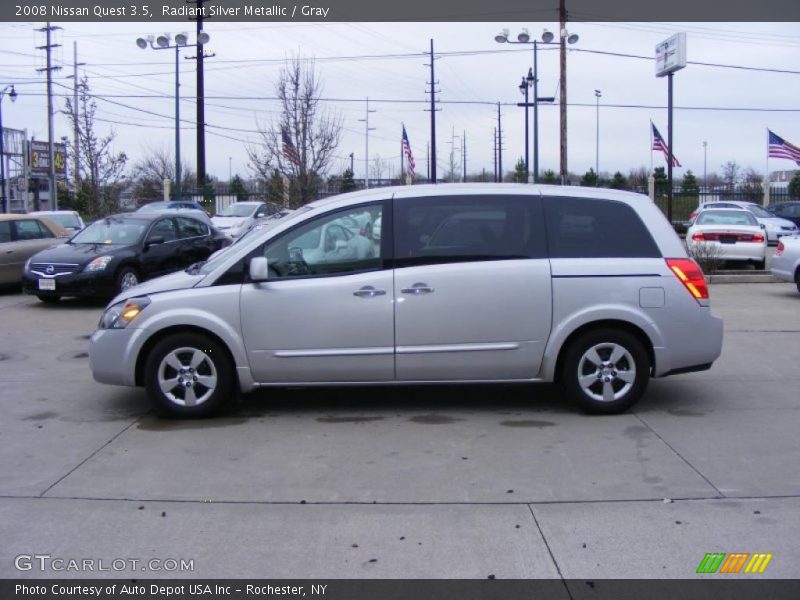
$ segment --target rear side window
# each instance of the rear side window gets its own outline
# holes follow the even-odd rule
[[[11,225],[10,221],[0,221],[0,243],[11,242]]]
[[[655,242],[643,222],[633,208],[619,201],[579,198],[550,197],[544,199],[544,210],[546,217],[549,252],[551,258],[660,258],[661,254]]]
[[[545,258],[544,226],[539,198],[523,196],[487,196],[431,197],[395,200],[395,260],[398,267],[438,263],[512,259]]]
[[[183,217],[177,217],[176,220],[180,236],[182,238],[200,237],[208,234],[208,229],[206,225],[195,220]]]
[[[32,220],[19,220],[15,222],[17,233],[17,240],[29,240],[55,237],[51,231],[37,220],[30,219]]]

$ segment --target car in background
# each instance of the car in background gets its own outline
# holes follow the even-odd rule
[[[141,205],[136,212],[150,212],[168,209],[192,209],[202,211],[208,215],[203,206],[199,203],[195,201],[183,200],[173,200],[171,201],[156,201]]]
[[[686,244],[690,254],[697,256],[706,255],[710,258],[728,261],[747,262],[753,264],[757,270],[765,269],[767,239],[765,230],[750,211],[739,208],[713,209],[701,210],[696,216],[686,234]]]
[[[256,201],[243,201],[233,203],[215,215],[212,219],[214,226],[232,238],[238,238],[252,228],[258,220],[280,215],[280,208],[271,203]]]
[[[771,271],[774,276],[784,281],[793,282],[797,285],[798,292],[800,292],[800,237],[796,236],[785,237],[780,240],[771,261]]]
[[[141,281],[176,271],[205,260],[214,252],[230,243],[229,239],[209,226],[201,220],[180,212],[172,213],[155,212],[145,213],[136,212],[113,215],[97,220],[63,244],[37,253],[27,260],[23,276],[23,290],[45,302],[55,302],[62,296],[97,297],[111,297],[136,285]]]
[[[760,205],[752,202],[738,201],[716,201],[705,203],[689,216],[692,221],[700,210],[706,210],[714,208],[724,208],[745,209],[752,213],[756,218],[759,224],[763,224],[767,237],[768,243],[777,243],[780,238],[784,236],[797,234],[798,230],[798,226],[792,221],[776,216]]]
[[[800,201],[786,201],[788,202],[783,202],[771,204],[766,209],[775,216],[791,221],[800,227]]]
[[[35,211],[27,214],[43,216],[60,225],[70,233],[75,233],[81,230],[86,226],[78,211],[62,210],[57,211]]]
[[[0,285],[19,283],[22,279],[23,265],[31,256],[44,249],[64,242],[70,236],[69,232],[55,222],[46,217],[28,214],[0,214]]]

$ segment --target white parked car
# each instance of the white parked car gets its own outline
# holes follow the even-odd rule
[[[771,262],[771,270],[772,274],[782,280],[796,283],[799,293],[800,291],[800,237],[796,236],[782,238],[779,242]]]
[[[85,224],[80,215],[77,211],[65,210],[59,210],[55,211],[34,211],[28,214],[41,216],[45,217],[56,223],[72,234],[85,228]]]
[[[701,210],[708,210],[714,208],[738,208],[747,210],[755,216],[759,224],[764,225],[768,243],[777,243],[781,237],[794,235],[798,232],[798,228],[796,224],[787,219],[779,217],[771,213],[761,206],[755,203],[742,201],[716,201],[706,203],[700,206],[691,216],[692,221]]]
[[[714,257],[720,260],[752,263],[756,269],[763,270],[765,266],[767,238],[764,226],[760,225],[753,214],[749,210],[734,208],[704,210],[699,211],[687,232],[686,237],[687,247],[691,253],[705,249]]]
[[[280,211],[279,207],[275,206],[270,203],[255,201],[245,201],[233,203],[218,213],[211,220],[217,229],[233,238],[237,238],[245,233],[259,220],[273,215],[277,215]]]

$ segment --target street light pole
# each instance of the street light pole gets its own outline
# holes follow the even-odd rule
[[[703,141],[704,157],[704,168],[703,183],[706,193],[708,189],[707,176],[707,141],[705,140]]]
[[[525,114],[524,123],[525,121],[524,134],[525,160],[525,184],[528,180],[528,174],[530,173],[529,162],[529,85],[524,75],[519,87],[520,92],[524,94],[525,102]]]
[[[0,90],[0,191],[0,195],[2,199],[2,212],[5,213],[9,212],[8,207],[8,203],[6,191],[5,165],[6,161],[4,143],[4,133],[2,119],[2,102],[7,92],[13,103],[17,99],[17,94],[13,85],[9,85]]]
[[[495,37],[495,41],[499,43],[522,44],[531,44],[533,48],[533,72],[529,70],[528,81],[533,87],[533,99],[530,103],[526,100],[525,105],[532,105],[534,110],[533,141],[533,182],[538,183],[539,169],[538,139],[539,135],[538,114],[538,103],[543,102],[554,102],[555,97],[538,97],[538,44],[553,45],[558,45],[558,42],[554,42],[554,35],[545,29],[541,41],[535,39],[530,42],[530,34],[524,27],[517,37],[517,41],[509,40],[509,29],[504,29]],[[566,42],[571,45],[578,41],[578,36],[573,34],[567,37]],[[526,138],[526,148],[528,143]]]
[[[599,179],[599,100],[602,95],[600,90],[595,89],[594,91],[596,98],[596,157],[595,174]]]
[[[180,58],[180,49],[188,47],[188,39],[185,33],[175,34],[174,43],[170,43],[170,36],[166,34],[157,37],[154,44],[153,35],[146,38],[137,38],[136,43],[140,49],[145,49],[149,46],[152,50],[175,50],[175,198],[180,200],[182,195],[181,186],[182,173],[181,168],[180,127],[180,74],[179,70]],[[206,44],[209,40],[209,35],[203,32],[198,35],[198,44]],[[198,123],[199,128],[205,125]]]

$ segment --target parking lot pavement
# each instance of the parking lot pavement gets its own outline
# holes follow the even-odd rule
[[[143,391],[93,383],[84,353],[103,305],[67,300],[52,307],[18,294],[0,294],[0,400],[5,412],[0,424],[0,577],[42,575],[14,570],[13,559],[17,554],[42,552],[73,557],[178,557],[195,560],[194,577],[538,577],[691,577],[705,552],[774,552],[766,577],[800,576],[800,482],[796,476],[800,453],[796,440],[800,417],[796,355],[800,333],[800,295],[791,284],[712,285],[712,306],[725,320],[724,354],[711,371],[656,380],[634,412],[612,417],[586,417],[565,404],[558,386],[506,385],[263,391],[244,397],[239,406],[223,419],[173,422],[150,411]]]

